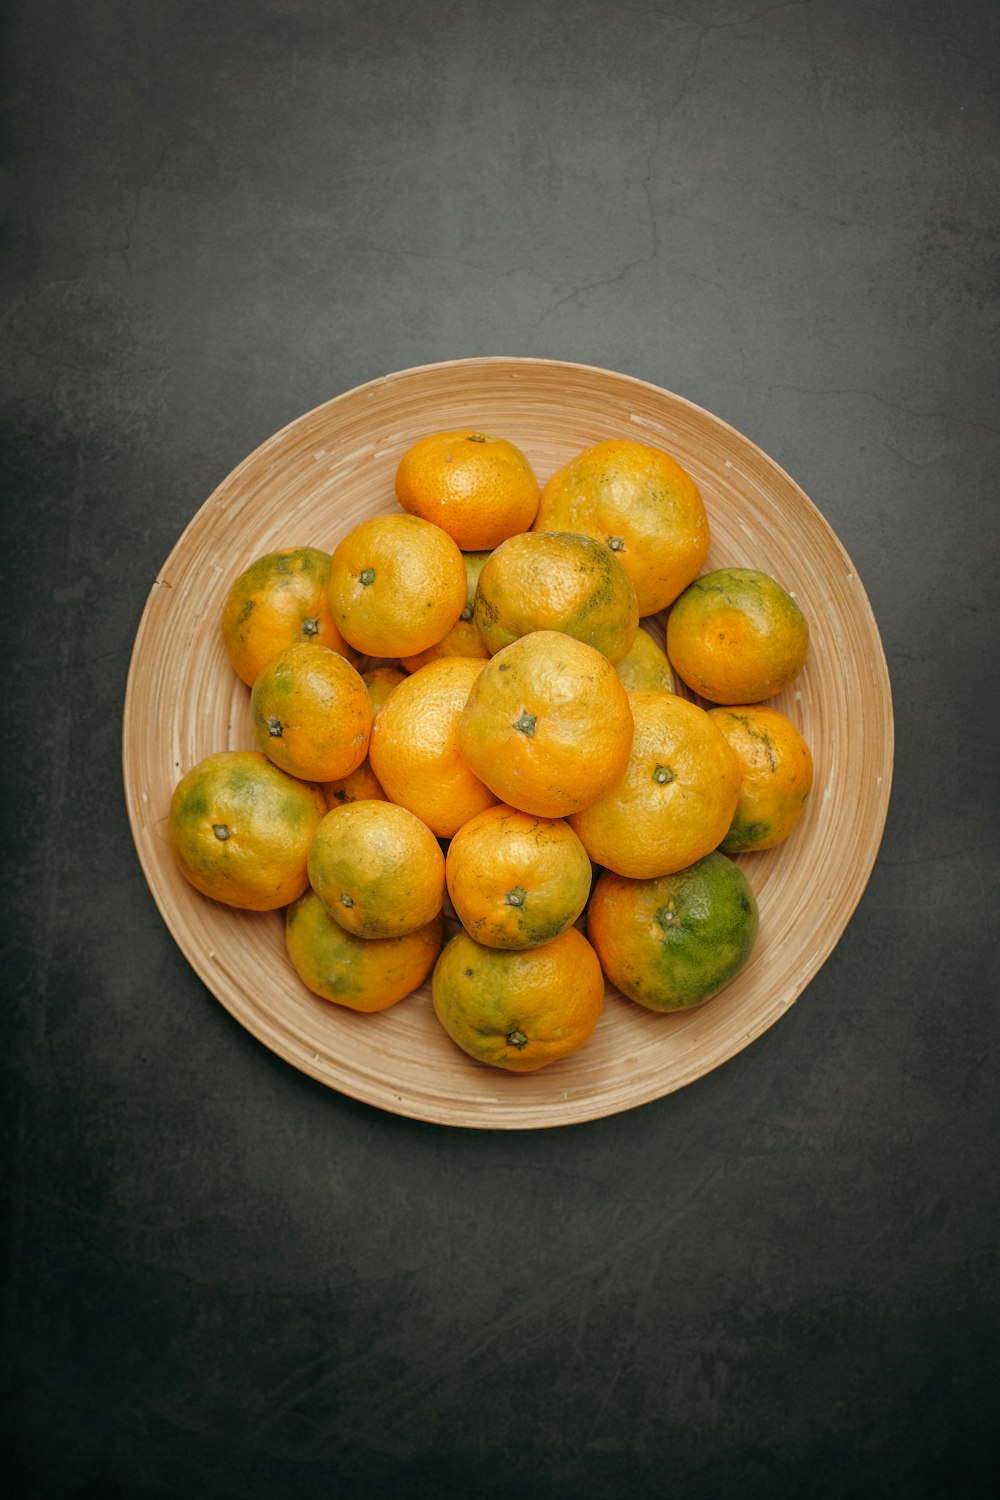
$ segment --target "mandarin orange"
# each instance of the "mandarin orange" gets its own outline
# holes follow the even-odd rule
[[[579,810],[609,791],[627,765],[633,730],[629,700],[611,663],[595,648],[560,632],[539,630],[527,634],[494,655],[474,680],[459,723],[458,742],[463,759],[501,802],[541,817],[560,817]]]
[[[716,848],[728,831],[738,800],[740,777],[738,757],[705,710],[683,698],[663,691],[644,691],[628,695],[635,733],[623,775],[601,796],[568,819],[595,863],[632,878],[649,878],[677,871]]]
[[[330,648],[296,643],[269,660],[258,675],[251,693],[251,710],[256,746],[284,771],[307,780],[326,783],[349,774],[366,758],[372,721],[372,706],[360,674],[344,657]]]
[[[375,658],[397,658],[418,653],[437,643],[458,620],[467,602],[467,579],[462,553],[453,539],[437,526],[414,515],[398,513],[371,517],[355,525],[337,545],[331,557],[328,591],[331,613],[344,638],[360,652]]]
[[[480,659],[444,656],[423,666],[395,688],[376,716],[369,751],[370,765],[389,799],[418,815],[439,838],[450,838],[466,821],[498,800],[475,772],[459,749],[459,722],[473,686],[486,664]]]
[[[577,1052],[589,1040],[604,1008],[605,981],[595,949],[573,926],[551,941],[519,952],[481,946],[463,930],[444,945],[432,975],[432,996],[436,1017],[455,1044],[478,1062],[516,1072],[532,1072]]]
[[[351,651],[330,614],[327,591],[330,563],[330,555],[311,546],[274,551],[257,559],[232,582],[221,616],[222,637],[232,667],[249,687],[267,661],[288,646],[298,642],[322,644],[350,657]]]
[[[625,439],[610,439],[588,448],[559,469],[544,486],[534,524],[536,530],[576,532],[595,537],[611,548],[634,584],[642,617],[667,606],[699,572],[707,557],[711,535],[701,494],[693,479],[671,455],[656,447]]]
[[[777,694],[792,683],[804,667],[809,643],[809,626],[796,600],[772,576],[750,568],[722,568],[704,575],[689,586],[674,603],[667,620],[667,654],[677,675],[695,692],[714,703],[724,705],[756,703]]]
[[[452,537],[463,551],[491,550],[507,537],[530,527],[539,504],[539,485],[530,463],[520,449],[507,440],[469,430],[429,434],[408,449],[398,467],[395,484],[397,498],[405,510],[439,526]]]
[[[308,849],[326,807],[319,787],[287,775],[258,751],[221,751],[205,757],[187,772],[175,787],[168,815],[168,840],[183,876],[201,893],[226,905],[254,911],[270,911],[286,905],[306,890]]]
[[[481,572],[475,602],[475,621],[490,654],[534,630],[557,630],[584,641],[616,663],[632,647],[638,628],[638,603],[631,581],[609,547],[589,536],[535,531],[510,536],[489,555]]]

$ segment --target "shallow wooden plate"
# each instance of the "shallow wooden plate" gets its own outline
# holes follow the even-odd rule
[[[292,1065],[345,1094],[398,1114],[449,1125],[505,1129],[552,1127],[621,1112],[684,1086],[727,1060],[770,1027],[802,993],[843,934],[870,876],[884,829],[892,771],[893,725],[888,673],[871,607],[850,560],[829,525],[789,476],[738,431],[683,398],[622,374],[556,361],[483,357],[405,370],[351,390],[294,421],[245,459],[202,506],[173,549],[153,587],[137,633],[127,685],[123,731],[124,789],[135,843],[151,892],[174,938],[207,987],[248,1031]],[[427,986],[385,1013],[365,1017],[326,1003],[303,988],[284,954],[282,915],[237,913],[202,898],[180,876],[165,840],[173,785],[198,759],[220,748],[252,748],[248,692],[226,660],[217,623],[230,581],[269,549],[309,544],[330,550],[347,530],[367,515],[394,511],[393,473],[404,450],[427,431],[478,427],[514,441],[527,453],[541,481],[586,445],[621,436],[662,446],[693,474],[704,496],[713,537],[708,566],[756,566],[776,576],[799,600],[812,626],[809,661],[793,688],[771,701],[797,724],[813,750],[816,782],[802,821],[783,847],[740,859],[758,898],[761,934],[749,965],[718,997],[688,1015],[651,1015],[610,989],[598,1029],[580,1054],[532,1075],[515,1076],[474,1063],[454,1047],[434,1019]],[[663,618],[647,621],[662,645]]]

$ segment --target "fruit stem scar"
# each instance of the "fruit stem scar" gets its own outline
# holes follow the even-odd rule
[[[468,440],[472,442],[484,443],[488,439],[483,435],[478,433],[474,433],[468,435]]]
[[[673,924],[676,920],[676,915],[672,902],[666,906],[658,909],[655,914],[655,918],[661,927],[665,929]]]
[[[534,735],[537,719],[537,717],[524,709],[518,719],[513,722],[512,727],[530,737]]]
[[[308,637],[311,637],[317,634],[319,630],[319,625],[318,618],[310,618],[304,619],[302,623],[302,633]]]
[[[266,728],[270,737],[281,737],[283,730],[282,722],[279,718],[274,717],[266,720]]]
[[[370,586],[375,580],[375,570],[371,567],[366,567],[359,573],[359,580],[362,585],[366,587]]]
[[[652,779],[660,784],[668,784],[675,779],[675,773],[671,767],[657,764],[654,770]]]
[[[213,824],[213,832],[216,838],[220,841],[225,841],[229,839],[230,835],[230,830],[228,826],[224,824]]]
[[[340,900],[342,905],[346,908],[352,908],[354,904],[352,897],[347,893],[345,892],[341,894]]]
[[[506,904],[516,907],[520,907],[524,905],[527,893],[525,888],[521,887],[516,887],[508,891],[505,897]]]
[[[608,538],[607,545],[613,551],[617,551],[624,550],[625,543],[623,538],[619,536],[612,536]]]
[[[514,1029],[507,1034],[506,1039],[507,1044],[514,1047],[519,1051],[527,1044],[528,1038],[522,1030],[518,1029]]]

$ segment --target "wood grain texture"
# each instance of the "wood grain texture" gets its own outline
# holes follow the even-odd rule
[[[888,673],[872,609],[849,558],[823,517],[788,475],[735,429],[680,397],[625,375],[557,361],[485,357],[420,367],[370,382],[309,412],[266,441],[227,477],[184,530],[153,586],[135,639],[122,725],[124,788],[133,834],[145,877],[169,930],[206,986],[248,1031],[295,1067],[351,1097],[402,1115],[455,1126],[508,1129],[553,1127],[623,1111],[678,1089],[726,1061],[777,1021],[811,980],[839,940],[868,882],[884,829],[892,773],[893,723]],[[258,556],[277,547],[311,545],[329,550],[360,518],[397,510],[392,479],[403,451],[429,430],[479,428],[510,439],[525,451],[541,481],[584,447],[608,437],[626,437],[664,447],[689,471],[702,490],[713,536],[708,567],[758,566],[795,594],[811,625],[810,659],[794,686],[770,702],[795,722],[812,749],[816,780],[802,820],[784,846],[739,859],[759,900],[762,931],[749,965],[720,995],[689,1015],[651,1015],[609,988],[599,1028],[580,1054],[534,1074],[516,1077],[472,1062],[454,1047],[434,1019],[427,986],[383,1014],[364,1017],[324,1002],[303,988],[284,954],[282,914],[243,914],[212,903],[189,888],[174,864],[166,839],[168,807],[175,782],[199,759],[217,749],[252,747],[248,690],[229,668],[218,619],[231,579]],[[664,618],[648,621],[662,646]]]

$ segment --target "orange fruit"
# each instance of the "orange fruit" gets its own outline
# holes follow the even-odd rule
[[[675,692],[676,684],[668,658],[646,628],[640,628],[629,651],[615,663],[617,674],[627,692],[653,690]]]
[[[457,543],[440,528],[416,516],[398,513],[368,518],[354,527],[337,545],[331,557],[328,591],[331,613],[344,638],[360,652],[373,657],[399,657],[416,654],[437,643],[457,621],[468,599],[465,565]]]
[[[797,677],[805,662],[809,640],[808,624],[798,604],[773,577],[752,568],[724,568],[709,573],[693,582],[676,601],[667,620],[667,654],[677,674],[694,691],[713,703],[728,705],[755,703],[780,693]]]
[[[443,656],[461,656],[486,660],[490,654],[474,619],[474,605],[479,576],[490,553],[483,551],[463,553],[467,580],[467,601],[458,620],[439,642],[420,653],[402,658],[402,665],[409,672],[413,672],[429,662]]]
[[[446,884],[455,912],[470,936],[486,946],[508,949],[526,949],[551,940],[573,925],[584,909],[590,892],[592,873],[590,861],[578,837],[564,820],[543,819],[499,803],[465,823],[450,841],[446,859]]]
[[[406,451],[398,467],[395,484],[397,498],[405,510],[443,528],[463,550],[490,550],[510,535],[529,528],[534,518],[539,500],[539,484],[527,458],[512,442],[469,430],[428,434]]]
[[[328,810],[346,803],[362,800],[386,800],[385,792],[371,768],[369,760],[367,756],[357,768],[344,777],[319,784]]]
[[[588,911],[588,933],[609,981],[625,995],[650,1010],[667,1012],[695,1008],[719,992],[747,963],[756,941],[760,923],[754,894],[743,872],[724,855],[715,851],[676,873],[635,881],[606,870],[598,877]]]
[[[222,610],[221,629],[226,652],[235,671],[250,687],[266,662],[283,649],[298,642],[321,644],[347,655],[351,651],[331,616],[327,595],[330,555],[310,546],[272,552],[256,560],[233,581]]]
[[[359,1012],[373,1013],[384,1010],[415,991],[428,976],[441,949],[444,916],[440,913],[415,931],[399,937],[366,940],[354,936],[332,920],[316,893],[309,889],[287,910],[285,930],[286,948],[294,969],[307,988],[319,997]]]
[[[708,554],[710,535],[702,497],[693,479],[670,455],[660,449],[625,439],[612,439],[586,449],[557,471],[544,486],[534,526],[538,530],[582,533],[596,538],[610,547],[635,585],[640,615],[645,616],[664,608],[697,576]]]
[[[581,809],[613,787],[627,764],[633,726],[629,700],[611,663],[597,649],[560,632],[534,631],[501,650],[483,666],[470,691],[459,725],[458,747],[469,766],[503,803],[543,817],[560,817]]]
[[[324,813],[323,796],[317,787],[287,775],[257,751],[220,751],[202,759],[180,779],[173,793],[168,818],[168,841],[183,875],[199,892],[225,905],[256,911],[274,910],[296,899],[307,888],[307,852]]]
[[[638,630],[638,605],[633,584],[608,547],[589,536],[536,531],[520,533],[507,539],[490,554],[480,574],[475,605],[475,621],[490,653],[494,653],[533,630],[557,630],[588,643],[614,662],[626,654]]]
[[[498,800],[471,768],[459,750],[458,731],[460,718],[472,687],[485,663],[477,659],[446,657],[428,663],[396,687],[380,709],[373,728],[369,752],[370,763],[388,798],[418,815],[439,838],[450,838],[466,821]]]
[[[430,830],[411,811],[387,801],[370,800],[347,803],[328,811],[317,827],[308,852],[308,881],[334,921],[360,939],[398,937],[422,927],[442,910],[444,897],[444,855]]]
[[[384,790],[376,777],[367,756],[360,765],[343,777],[320,784],[328,808],[359,800],[387,800]],[[377,716],[380,707],[394,687],[407,678],[407,673],[400,667],[387,662],[360,673],[373,708],[373,716]]]
[[[465,1053],[480,1062],[515,1072],[531,1072],[578,1051],[590,1038],[603,1008],[605,982],[595,950],[576,928],[571,928],[548,943],[518,952],[480,945],[463,930],[445,944],[431,976],[434,1012],[447,1034]]]
[[[372,720],[372,706],[360,674],[343,656],[329,648],[296,644],[274,656],[257,675],[250,697],[254,736],[259,749],[281,769],[310,781],[327,782],[350,774],[366,757]]]
[[[735,751],[740,764],[741,779],[738,803],[729,831],[720,846],[723,851],[736,854],[773,848],[787,838],[800,818],[814,778],[811,750],[793,723],[773,707],[759,704],[711,709],[709,715]]]
[[[598,800],[568,818],[594,862],[631,878],[649,878],[680,870],[716,848],[727,833],[738,801],[740,774],[738,758],[706,711],[684,698],[658,690],[628,695],[635,728],[630,754],[622,775]]]

